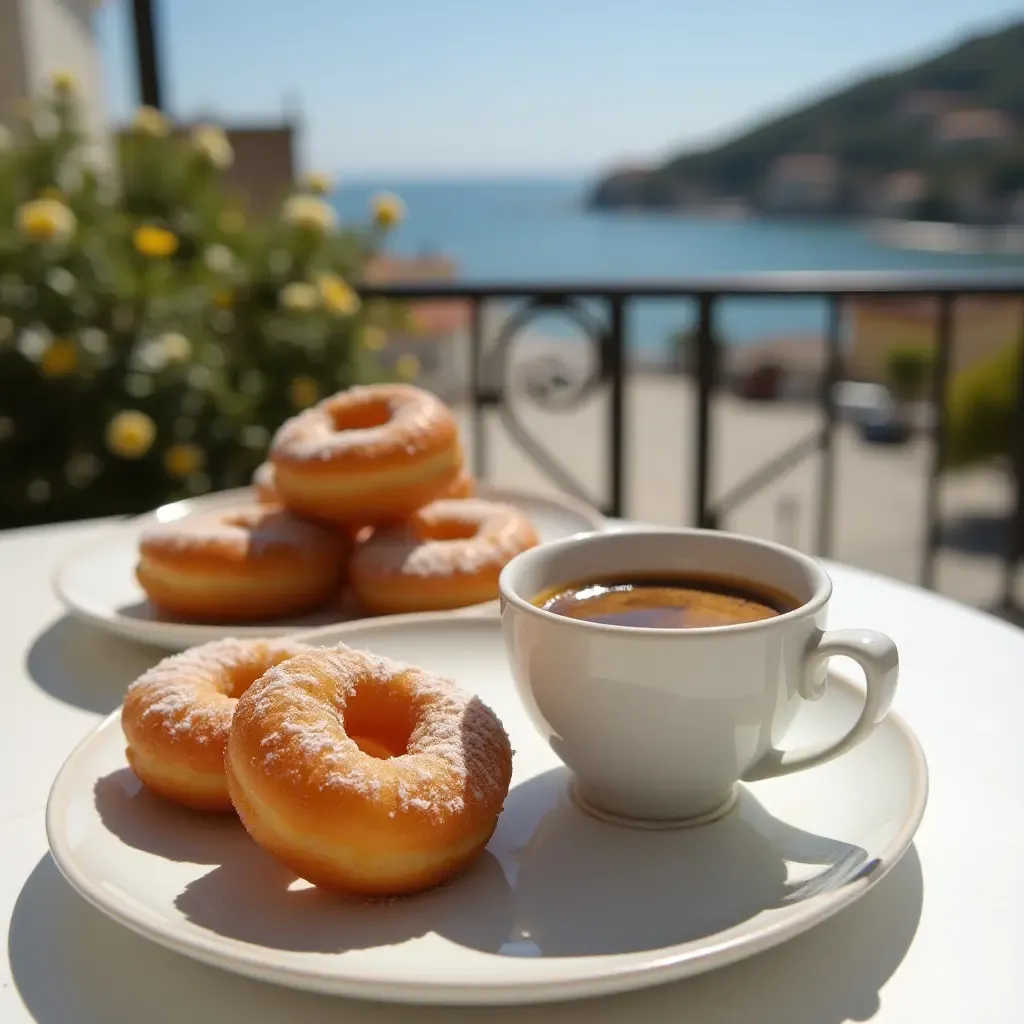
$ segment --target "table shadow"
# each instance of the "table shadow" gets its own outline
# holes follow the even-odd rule
[[[741,788],[735,807],[721,819],[699,828],[656,831],[630,829],[601,822],[582,812],[567,796],[571,777],[565,769],[556,769],[524,782],[509,794],[505,812],[512,821],[518,817],[529,840],[513,855],[518,866],[513,887],[514,932],[502,953],[536,958],[618,955],[661,949],[725,933],[767,911],[794,904],[842,886],[873,867],[863,848],[800,830],[771,816],[748,790]],[[533,829],[521,813],[535,815],[538,806],[548,810]]]
[[[728,1021],[732,1024],[833,1024],[868,1020],[879,1010],[879,991],[899,967],[912,942],[920,919],[924,891],[920,860],[913,845],[891,872],[855,904],[791,942],[727,968],[641,992],[548,1006],[499,1008],[390,1006],[316,995],[252,981],[193,962],[134,935],[87,904],[66,883],[48,854],[41,859],[25,882],[14,907],[8,935],[10,970],[18,994],[37,1024],[106,1024],[143,1018],[150,1024],[216,1024],[243,1014],[248,1024],[275,1024],[289,1019],[311,1024],[333,1024],[346,1017],[368,1024],[517,1024],[528,1017],[537,1024],[565,1024],[586,1019],[589,1024],[629,1024],[633,1022]]]
[[[212,870],[188,883],[173,903],[193,923],[229,938],[282,950],[333,953],[354,949],[393,945],[432,931],[465,946],[491,952],[498,950],[509,935],[511,924],[509,887],[499,862],[487,851],[468,870],[447,885],[411,898],[388,901],[352,901],[312,887],[278,864],[252,840],[234,813],[203,813],[182,808],[148,791],[130,770],[125,767],[99,779],[94,788],[95,806],[105,828],[129,847],[172,861],[213,866]]]
[[[107,634],[69,615],[64,615],[51,624],[34,639],[26,657],[26,673],[37,687],[61,702],[99,714],[108,714],[121,705],[127,686],[143,672],[166,656],[166,651]]]
[[[331,953],[396,945],[432,932],[464,947],[496,953],[509,933],[511,917],[509,888],[497,858],[485,851],[467,871],[446,885],[406,899],[364,901],[348,900],[305,883],[275,862],[249,839],[247,846],[239,845],[234,858],[187,885],[175,899],[175,906],[193,923],[227,937],[277,950]]]
[[[218,618],[199,620],[176,614],[155,605],[146,598],[116,606],[116,613],[122,617],[145,623],[158,623],[172,625],[211,625],[230,630],[232,626],[258,627],[260,622],[249,619]],[[358,609],[349,596],[344,595],[336,602],[304,613],[273,619],[273,625],[310,629],[339,623],[358,616]]]
[[[220,865],[241,844],[254,845],[234,811],[216,812],[193,811],[167,800],[145,787],[131,769],[126,767],[99,778],[94,785],[95,806],[105,828],[127,846],[171,861]]]

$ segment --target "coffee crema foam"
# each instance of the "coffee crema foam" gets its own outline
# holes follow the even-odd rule
[[[800,602],[780,590],[740,578],[697,574],[660,575],[622,574],[549,589],[536,596],[531,603],[557,615],[601,624],[662,629],[680,629],[729,626],[769,619],[797,608]]]

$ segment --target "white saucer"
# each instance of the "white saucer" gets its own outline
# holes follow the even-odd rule
[[[119,715],[111,716],[72,753],[55,780],[46,811],[52,856],[73,887],[98,908],[137,933],[191,957],[248,976],[303,989],[395,1002],[505,1004],[560,1000],[639,988],[716,968],[782,943],[855,901],[891,869],[910,844],[925,807],[928,774],[922,752],[911,730],[893,714],[856,750],[822,767],[743,788],[731,813],[707,826],[670,832],[630,830],[598,821],[581,812],[569,798],[569,775],[526,719],[507,671],[497,617],[454,618],[436,615],[403,617],[338,627],[331,639],[438,670],[479,694],[502,718],[516,751],[513,783],[495,834],[480,860],[446,888],[387,904],[349,904],[300,882],[258,849],[234,817],[206,817],[182,811],[143,791],[125,763]],[[859,687],[835,677],[821,701],[804,706],[790,736],[794,744],[838,734],[852,723],[862,700]]]
[[[255,500],[251,489],[245,488],[211,494],[166,505],[147,514],[118,523],[100,539],[73,553],[58,569],[52,582],[58,597],[75,616],[110,633],[175,651],[227,636],[244,637],[292,634],[359,616],[336,607],[296,618],[249,626],[195,624],[164,617],[149,602],[133,576],[140,532],[154,522],[168,522],[188,514]],[[606,529],[604,519],[597,510],[570,498],[553,498],[523,490],[495,487],[482,483],[477,486],[481,497],[519,507],[531,518],[542,541],[551,541],[578,533]]]

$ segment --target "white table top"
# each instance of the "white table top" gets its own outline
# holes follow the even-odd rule
[[[118,706],[126,684],[162,654],[96,632],[64,615],[50,588],[50,573],[64,556],[107,524],[87,523],[0,533],[0,907],[5,919],[6,956],[0,970],[0,1021],[51,1024],[115,1024],[120,1021],[273,1024],[286,1020],[388,1024],[484,1024],[500,1022],[756,1022],[760,1024],[838,1024],[844,1020],[942,1023],[1024,1021],[1024,996],[1016,918],[1024,915],[1024,888],[1018,883],[1024,856],[1021,737],[1024,726],[1024,631],[930,593],[847,568],[828,565],[836,584],[830,626],[867,626],[889,631],[901,647],[902,675],[895,704],[924,743],[931,775],[931,798],[917,840],[897,867],[858,903],[788,944],[724,970],[647,991],[586,1002],[498,1010],[394,1007],[320,997],[247,980],[188,960],[131,934],[86,904],[63,880],[47,852],[43,812],[51,781],[69,750],[106,713]]]

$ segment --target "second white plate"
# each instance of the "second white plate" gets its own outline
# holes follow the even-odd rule
[[[254,500],[248,488],[215,493],[166,505],[148,514],[115,524],[103,537],[74,553],[56,572],[53,585],[60,600],[75,616],[110,633],[173,651],[229,636],[242,638],[293,634],[344,620],[346,615],[336,607],[292,619],[252,625],[195,624],[164,617],[149,602],[134,577],[140,532],[155,521],[167,522],[195,512]],[[605,528],[604,519],[597,510],[571,499],[550,497],[518,489],[496,487],[483,483],[477,485],[480,497],[513,505],[528,514],[543,542]]]
[[[794,775],[745,786],[732,813],[705,827],[668,832],[633,831],[594,820],[578,810],[568,795],[569,774],[531,726],[510,678],[498,618],[455,618],[433,615],[351,624],[317,638],[323,644],[340,641],[446,674],[490,704],[503,721],[516,751],[512,786],[493,837],[478,862],[449,885],[416,897],[380,904],[347,903],[302,883],[260,850],[233,816],[201,816],[180,810],[144,791],[126,764],[119,714],[108,719],[71,754],[54,783],[47,809],[47,832],[55,861],[73,886],[99,909],[131,930],[195,959],[248,976],[302,989],[396,1002],[495,1004],[567,999],[635,989],[717,968],[783,943],[853,903],[889,872],[909,845],[924,812],[928,777],[922,751],[909,728],[892,713],[863,744],[833,762]],[[786,740],[796,745],[837,736],[853,722],[863,702],[863,690],[836,677],[821,700],[803,706]],[[808,965],[793,963],[795,983]]]

